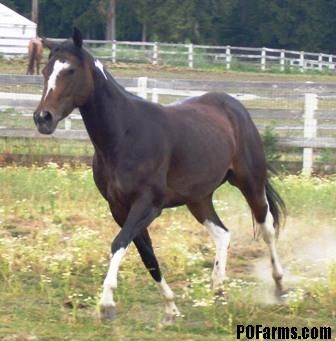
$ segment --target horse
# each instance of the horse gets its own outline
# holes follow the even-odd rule
[[[35,66],[36,68],[36,74],[40,74],[40,62],[42,58],[43,54],[43,48],[42,41],[38,38],[31,38],[28,44],[28,63],[26,75],[27,74],[33,75],[35,72]]]
[[[283,272],[276,249],[276,237],[286,213],[284,202],[271,184],[261,138],[248,112],[240,102],[227,94],[214,92],[187,99],[179,103],[165,106],[147,101],[128,92],[116,82],[112,75],[83,46],[82,33],[74,27],[72,37],[60,43],[46,41],[45,45],[50,49],[49,59],[43,71],[45,83],[42,98],[34,113],[34,121],[39,132],[43,134],[52,134],[60,121],[69,115],[74,108],[78,108],[95,151],[92,164],[94,181],[101,194],[106,200],[115,221],[121,228],[111,244],[111,257],[99,304],[99,312],[102,320],[110,320],[115,317],[116,307],[114,296],[117,286],[118,270],[130,244],[134,243],[146,268],[158,286],[164,301],[164,322],[168,324],[174,321],[179,312],[174,300],[174,294],[161,272],[147,227],[161,214],[163,209],[185,205],[198,222],[206,226],[216,248],[212,279],[214,290],[221,288],[225,277],[227,254],[230,241],[230,232],[217,215],[212,200],[214,191],[226,181],[240,190],[250,207],[255,225],[269,248],[273,277],[278,294],[283,292],[282,278]]]

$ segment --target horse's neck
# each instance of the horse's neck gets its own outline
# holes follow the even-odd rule
[[[132,97],[113,79],[111,75],[106,74],[107,80],[103,74],[101,74],[95,77],[94,92],[90,99],[80,110],[83,120],[91,140],[96,150],[102,154],[108,154],[108,158],[112,156],[120,140],[124,134],[128,124],[134,111],[129,108],[131,108]]]

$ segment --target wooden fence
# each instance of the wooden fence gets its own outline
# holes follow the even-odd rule
[[[171,80],[158,80],[141,77],[136,79],[126,78],[117,79],[126,89],[154,102],[159,102],[165,99],[169,100],[181,97],[197,96],[214,89],[228,92],[246,105],[260,130],[272,123],[278,135],[278,144],[283,147],[299,148],[303,150],[303,162],[302,169],[304,174],[312,174],[314,159],[314,149],[336,148],[336,113],[332,106],[326,106],[325,100],[336,100],[333,94],[336,89],[336,84],[321,84],[290,82],[243,82]],[[2,92],[0,96],[0,108],[13,107],[22,112],[27,112],[26,116],[32,124],[31,118],[33,109],[40,99],[41,95],[37,94]],[[81,119],[79,113],[74,112],[65,122],[64,129],[58,129],[51,138],[62,139],[88,140],[86,132],[75,123]],[[50,138],[44,135],[40,135],[33,126],[29,128],[8,127],[0,127],[0,137],[11,138]],[[21,84],[25,82],[34,86],[42,84],[41,76],[8,76],[4,75],[0,77],[0,82],[10,85]],[[269,93],[264,93],[266,88]]]
[[[330,54],[288,50],[282,49],[273,49],[265,47],[238,47],[225,45],[219,46],[188,44],[175,44],[155,42],[106,41],[98,40],[85,40],[86,45],[96,57],[112,61],[114,63],[118,62],[135,63],[149,63],[155,65],[162,64],[186,66],[190,68],[221,66],[227,69],[236,68],[252,67],[264,71],[268,69],[276,69],[282,71],[289,69],[298,69],[302,71],[314,69],[319,71],[326,70],[334,70],[336,63],[336,55]],[[7,51],[12,55],[15,48],[22,53],[22,39],[18,38],[2,38],[0,41],[0,50]],[[61,41],[64,39],[51,39],[57,41]],[[11,45],[11,50],[7,49]],[[7,55],[3,51],[2,55]]]
[[[281,71],[288,69],[298,69],[303,72],[312,69],[321,71],[325,69],[334,70],[336,63],[336,55],[321,53],[280,49],[243,47],[198,45],[192,44],[174,44],[154,42],[137,42],[86,40],[85,43],[97,57],[110,60],[114,63],[123,62],[150,63],[154,65],[163,64],[182,65],[190,68],[205,67],[217,65],[223,65],[226,69],[237,68],[241,68],[245,66],[252,66],[263,71],[270,69],[277,69]]]

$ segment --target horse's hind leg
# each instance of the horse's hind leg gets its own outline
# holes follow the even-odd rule
[[[227,260],[227,253],[230,241],[230,232],[224,225],[219,218],[213,206],[212,200],[212,196],[209,196],[200,201],[189,203],[187,205],[190,211],[197,220],[207,228],[210,235],[214,241],[216,248],[216,253],[212,276],[213,285],[214,289],[219,289],[223,283],[225,277],[225,273]]]
[[[281,295],[283,292],[282,277],[283,279],[283,270],[277,253],[276,246],[276,235],[274,227],[274,220],[270,210],[268,202],[267,203],[267,212],[263,222],[259,223],[260,229],[264,240],[268,246],[270,253],[271,257],[272,273],[273,278],[275,282],[278,294]],[[267,197],[266,199],[265,201],[267,201]]]
[[[148,231],[144,230],[143,232],[134,239],[134,243],[142,259],[142,260],[152,277],[158,284],[162,297],[163,295],[165,307],[164,305],[165,315],[163,321],[163,323],[167,325],[172,323],[179,314],[179,312],[174,302],[174,295],[161,273],[158,262],[154,253],[150,237]]]
[[[272,275],[275,282],[278,295],[283,292],[282,280],[283,274],[283,270],[277,253],[276,244],[276,232],[274,218],[271,212],[269,200],[273,200],[272,198],[268,198],[265,181],[258,181],[258,178],[241,177],[241,178],[234,176],[228,180],[230,183],[239,188],[245,197],[251,209],[259,228],[261,234],[270,251],[272,270]],[[272,204],[277,205],[273,201]]]

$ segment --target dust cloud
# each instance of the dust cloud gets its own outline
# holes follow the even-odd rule
[[[336,232],[329,228],[318,234],[316,232],[309,235],[305,234],[304,236],[294,233],[285,234],[283,238],[279,241],[279,246],[284,243],[285,247],[279,249],[279,254],[284,270],[284,276],[283,281],[285,288],[289,289],[289,294],[287,300],[298,296],[303,295],[306,286],[311,283],[325,281],[328,275],[328,270],[332,264],[336,264]],[[274,293],[274,285],[271,273],[271,266],[269,258],[264,257],[255,262],[254,267],[254,276],[258,279],[259,285],[255,288],[254,297],[258,302],[266,304],[274,304],[279,302]]]

